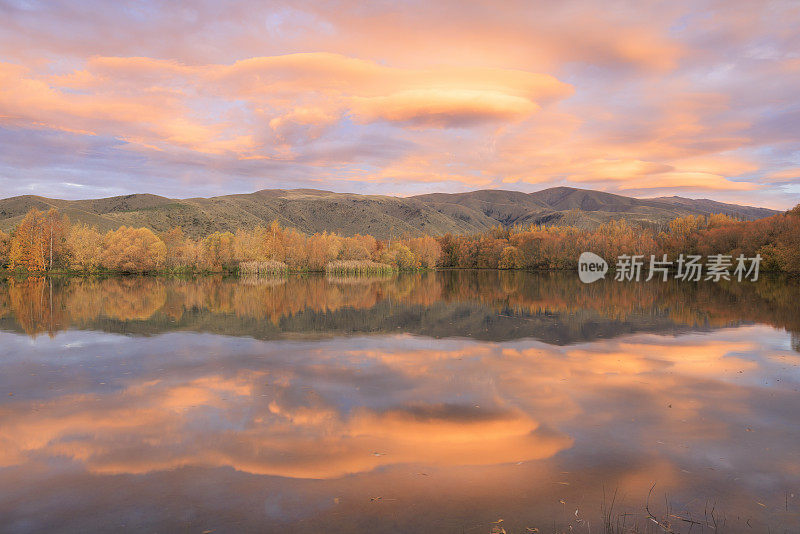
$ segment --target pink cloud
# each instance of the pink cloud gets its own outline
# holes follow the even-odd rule
[[[289,186],[303,176],[331,189],[352,188],[359,181],[388,192],[463,188],[567,184],[624,192],[658,188],[677,194],[705,191],[795,203],[791,187],[798,177],[788,176],[800,146],[796,123],[798,9],[790,3],[710,2],[701,11],[690,1],[601,6],[594,2],[561,3],[508,1],[500,8],[477,2],[380,4],[296,2],[290,5],[230,2],[223,10],[177,2],[161,4],[133,18],[118,4],[99,7],[90,1],[79,6],[31,5],[25,10],[10,6],[0,40],[0,128],[88,135],[122,141],[108,156],[107,168],[133,152],[146,170],[166,177],[181,171],[174,184],[224,182],[223,173],[259,176],[258,187]],[[124,185],[133,192],[153,183],[144,179]],[[242,181],[237,190],[250,190],[256,182]],[[72,174],[80,175],[90,166],[77,164]]]

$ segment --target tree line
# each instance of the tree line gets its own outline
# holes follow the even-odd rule
[[[240,272],[331,271],[360,273],[439,268],[539,269],[573,269],[581,252],[591,251],[611,261],[623,254],[661,255],[696,254],[762,255],[762,269],[800,274],[800,209],[799,205],[787,212],[754,221],[740,221],[725,215],[687,216],[675,219],[663,230],[634,226],[623,220],[611,221],[593,229],[565,226],[496,227],[483,234],[408,237],[383,241],[369,235],[342,236],[326,232],[309,235],[293,228],[281,227],[276,221],[267,227],[213,233],[197,239],[187,236],[179,226],[158,234],[147,228],[122,227],[103,233],[83,223],[73,224],[54,208],[46,212],[32,208],[9,234],[0,231],[0,267],[27,272],[66,271],[89,272]]]

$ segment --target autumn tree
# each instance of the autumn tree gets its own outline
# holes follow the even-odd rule
[[[330,234],[324,232],[321,234],[315,234],[307,238],[307,269],[316,271],[323,270],[326,264],[331,261],[337,259],[342,248],[342,240],[337,234]]]
[[[201,251],[203,267],[214,271],[227,270],[232,270],[235,265],[235,235],[229,232],[216,232],[202,239]]]
[[[66,238],[66,246],[69,266],[74,269],[89,271],[97,269],[101,266],[101,255],[103,248],[103,235],[99,233],[97,229],[84,224],[76,224],[71,226]]]
[[[407,240],[406,244],[413,254],[422,268],[434,268],[437,264],[442,253],[441,248],[436,239],[430,236],[424,236]]]
[[[795,274],[800,274],[800,204],[783,215],[779,215],[784,221],[784,229],[776,239],[777,255],[779,268],[783,271]]]
[[[707,219],[707,228],[715,228],[734,224],[740,221],[728,215],[724,214],[710,214]]]
[[[66,250],[66,239],[69,228],[69,221],[66,215],[61,215],[55,208],[51,208],[45,215],[44,220],[44,226],[43,230],[45,234],[44,238],[46,243],[48,258],[48,269],[52,270],[54,266],[54,259],[59,263],[63,263]]]
[[[668,251],[676,254],[681,253],[692,253],[697,251],[697,247],[699,242],[698,238],[701,229],[706,228],[706,219],[702,215],[679,217],[669,222],[669,232],[664,240],[669,250]]]
[[[182,227],[178,226],[171,229],[159,235],[159,238],[164,242],[166,249],[164,266],[171,269],[191,267],[196,261],[196,245],[191,239],[187,237],[183,231]]]
[[[9,254],[9,267],[14,268],[23,268],[30,271],[44,271],[65,263],[66,241],[66,236],[69,226],[68,219],[52,207],[47,213],[31,208],[15,230],[11,239]]]
[[[503,269],[517,269],[522,267],[522,258],[519,250],[516,246],[509,246],[503,247],[498,264],[498,268]]]
[[[308,269],[308,251],[307,246],[308,236],[300,232],[293,228],[283,230],[280,234],[279,237],[283,252],[283,259],[277,256],[275,259],[283,261],[293,269]]]
[[[44,237],[44,212],[36,209],[30,209],[12,234],[9,255],[9,268],[21,268],[31,271],[44,271],[47,265],[46,256],[46,243]]]
[[[441,252],[438,262],[438,266],[447,268],[448,267],[456,267],[458,263],[458,248],[457,239],[452,234],[448,233],[438,239]]]
[[[1,230],[0,231],[0,268],[4,267],[8,262],[8,256],[10,245],[10,236]]]
[[[381,255],[379,261],[396,267],[404,270],[417,268],[419,265],[416,258],[408,246],[394,241],[390,248],[386,248],[381,251]]]
[[[286,261],[286,246],[287,242],[286,235],[286,231],[281,228],[277,220],[273,220],[268,229],[267,228],[265,250],[267,254],[267,259],[282,262]]]
[[[357,235],[353,237],[345,238],[341,239],[341,247],[338,255],[338,259],[347,261],[350,260],[369,260],[374,249],[375,243],[374,237],[370,240],[365,239],[365,236]]]
[[[255,261],[262,262],[271,259],[269,249],[268,230],[261,226],[258,226],[251,230],[238,229],[235,234],[234,253],[236,260],[240,262],[248,262]]]
[[[123,226],[115,231],[111,231],[104,237],[103,244],[104,249],[101,255],[101,264],[107,269],[125,272],[141,272],[152,271],[163,267],[166,255],[166,246],[152,231],[146,228],[135,228]]]

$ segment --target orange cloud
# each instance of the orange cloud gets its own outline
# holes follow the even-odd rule
[[[195,185],[241,192],[257,187],[313,186],[340,189],[360,181],[373,192],[400,193],[518,185],[585,185],[608,191],[713,192],[716,199],[734,201],[761,199],[761,203],[789,203],[795,193],[790,180],[766,176],[789,165],[797,148],[793,49],[794,12],[784,5],[771,9],[739,2],[733,10],[714,4],[704,14],[680,2],[610,10],[589,2],[565,5],[511,1],[498,10],[475,2],[447,2],[397,7],[355,5],[229,6],[222,20],[216,10],[193,8],[193,25],[176,24],[184,15],[177,6],[159,4],[157,20],[133,20],[119,8],[87,9],[78,22],[76,12],[52,5],[37,10],[36,25],[27,10],[10,10],[8,29],[0,38],[6,65],[25,67],[5,75],[0,93],[0,126],[31,131],[8,136],[23,149],[14,151],[19,171],[61,179],[63,165],[36,157],[32,137],[51,139],[50,153],[67,142],[109,146],[102,166],[130,170],[130,188],[167,187],[176,195],[189,179]],[[62,148],[59,157],[88,168],[98,160]],[[154,184],[139,178],[137,164],[160,176],[181,176]],[[428,161],[424,168],[393,172],[411,159]],[[757,190],[737,184],[745,179],[767,186]],[[686,173],[701,173],[690,187]],[[78,23],[82,31],[60,31]]]
[[[24,67],[3,63],[0,72],[4,87],[0,93],[0,114],[15,125],[65,129],[79,129],[117,137],[134,144],[161,150],[184,148],[207,154],[230,153],[239,158],[269,157],[286,153],[286,147],[316,139],[327,129],[348,115],[360,122],[388,121],[428,128],[477,125],[489,122],[515,121],[536,111],[542,102],[551,102],[569,95],[572,88],[548,75],[509,70],[455,67],[432,70],[421,70],[386,67],[375,62],[326,53],[308,53],[246,59],[227,65],[188,66],[177,62],[140,57],[95,57],[86,62],[85,69],[58,76],[39,76]],[[263,122],[275,133],[275,143],[261,134]],[[233,108],[231,112],[217,113],[216,108]],[[236,107],[245,104],[244,116]]]
[[[359,121],[369,122],[379,120],[404,123],[420,127],[466,127],[488,122],[504,122],[523,118],[538,110],[539,106],[533,102],[521,97],[489,91],[448,89],[426,89],[402,91],[388,96],[365,98],[355,97],[352,112]]]
[[[24,67],[2,63],[0,77],[5,82],[0,93],[0,120],[22,126],[85,131],[122,138],[137,150],[167,152],[187,149],[201,154],[228,155],[239,160],[290,161],[300,158],[322,166],[353,164],[345,152],[333,159],[323,154],[309,160],[304,151],[347,117],[359,124],[389,123],[416,131],[416,147],[399,160],[383,162],[379,171],[352,172],[346,179],[378,183],[455,183],[473,187],[487,187],[502,183],[544,183],[557,177],[577,184],[591,183],[603,189],[751,191],[759,187],[751,182],[733,182],[725,177],[758,169],[752,162],[718,154],[741,141],[727,136],[709,141],[704,116],[727,108],[726,98],[713,94],[684,95],[673,102],[643,135],[619,139],[585,138],[577,133],[585,119],[552,110],[549,104],[572,94],[572,87],[549,75],[516,70],[458,66],[429,69],[398,68],[331,53],[303,53],[241,60],[229,65],[185,65],[178,62],[140,57],[93,57],[82,70],[58,76],[39,76]],[[473,143],[467,151],[431,129],[495,127],[478,151]],[[617,119],[611,115],[593,112],[602,121]],[[692,147],[702,137],[702,147]]]
[[[619,186],[621,190],[634,189],[664,189],[673,188],[730,191],[750,191],[762,188],[756,183],[740,181],[732,181],[718,175],[699,172],[666,172],[641,180],[631,181]]]
[[[589,161],[577,172],[568,174],[571,180],[577,182],[616,181],[630,181],[639,177],[671,171],[671,166],[654,162],[631,159],[618,159],[614,160],[606,159]]]

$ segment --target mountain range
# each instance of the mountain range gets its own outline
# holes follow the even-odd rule
[[[501,190],[483,190],[461,193],[436,193],[405,197],[344,193],[307,189],[269,189],[252,193],[203,198],[174,199],[150,194],[136,194],[97,199],[75,200],[53,199],[31,195],[0,199],[0,229],[10,231],[31,207],[44,210],[54,207],[67,214],[72,222],[83,222],[104,231],[122,226],[146,226],[159,233],[178,225],[189,235],[196,237],[217,231],[228,231],[268,224],[277,219],[280,224],[309,233],[328,231],[344,235],[369,234],[383,239],[395,236],[428,234],[432,235],[480,233],[498,225],[507,226],[537,224],[595,227],[610,220],[623,219],[635,224],[661,226],[680,216],[722,213],[744,220],[758,219],[779,213],[770,209],[679,197],[635,198],[598,191],[563,187],[555,187],[531,193]]]

